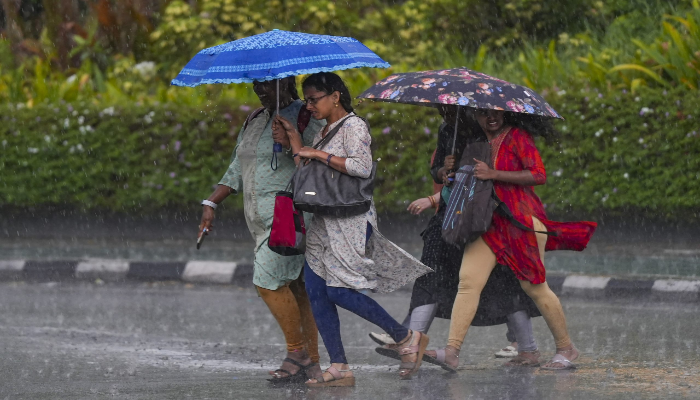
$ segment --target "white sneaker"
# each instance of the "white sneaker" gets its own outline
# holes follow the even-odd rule
[[[396,343],[388,334],[384,333],[380,333],[370,332],[369,337],[378,344],[382,346],[389,344],[396,344]]]
[[[518,353],[517,349],[514,347],[509,345],[495,353],[495,357],[498,358],[510,358],[515,357],[519,354]]]

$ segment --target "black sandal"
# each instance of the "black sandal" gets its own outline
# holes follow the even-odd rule
[[[281,368],[274,371],[274,374],[283,373],[287,374],[286,376],[278,377],[274,375],[272,378],[267,379],[270,383],[275,384],[303,384],[307,380],[307,376],[306,372],[308,368],[315,364],[313,362],[308,365],[303,365],[297,361],[290,358],[285,358],[282,362],[287,362],[294,365],[299,367],[299,370],[294,374],[286,370]]]

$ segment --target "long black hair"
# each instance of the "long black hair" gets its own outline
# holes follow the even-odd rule
[[[550,118],[537,115],[511,112],[504,112],[504,120],[506,124],[522,129],[528,132],[531,136],[536,137],[540,136],[544,138],[547,143],[554,143],[559,141],[560,133],[553,125]]]
[[[313,88],[316,90],[323,92],[327,94],[331,94],[337,90],[340,94],[340,103],[348,114],[353,111],[352,100],[349,90],[343,80],[337,74],[329,72],[321,72],[310,75],[306,78],[302,84],[302,88]]]

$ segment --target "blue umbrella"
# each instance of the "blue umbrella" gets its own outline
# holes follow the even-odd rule
[[[348,37],[310,34],[276,30],[252,36],[202,50],[188,63],[170,84],[178,86],[194,87],[203,84],[224,83],[250,83],[257,81],[277,80],[277,113],[279,113],[279,80],[291,76],[321,72],[328,72],[363,67],[387,68],[391,65],[383,60],[358,40]],[[275,142],[271,168],[276,171],[276,153],[282,152],[282,146]]]
[[[304,74],[342,70],[361,67],[387,68],[391,65],[383,60],[358,40],[348,37],[309,34],[279,30],[263,33],[202,50],[188,63],[171,83],[177,86],[195,87],[201,84],[224,83],[250,83],[254,81],[266,81]]]

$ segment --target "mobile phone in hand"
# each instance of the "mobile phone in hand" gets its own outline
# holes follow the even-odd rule
[[[201,235],[198,237],[196,247],[199,250],[206,236],[207,228],[204,228]]]

